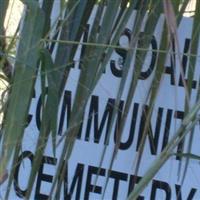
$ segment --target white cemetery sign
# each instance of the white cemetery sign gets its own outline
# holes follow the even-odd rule
[[[142,70],[143,78],[139,80],[135,96],[134,96],[125,127],[118,154],[109,177],[108,185],[105,194],[105,199],[126,199],[129,193],[134,187],[134,180],[138,182],[153,162],[158,154],[163,150],[169,140],[179,127],[184,115],[184,89],[180,77],[179,69],[176,70],[176,77],[178,81],[178,88],[173,81],[170,57],[166,60],[165,66],[166,70],[163,76],[151,123],[154,139],[147,138],[138,176],[134,176],[133,164],[136,153],[141,140],[144,123],[144,117],[141,111],[146,98],[147,92],[152,82],[157,52],[149,52]],[[78,135],[66,172],[66,178],[61,189],[61,199],[101,199],[115,142],[116,142],[115,133],[116,120],[114,124],[102,167],[94,192],[92,189],[97,173],[101,155],[103,150],[111,117],[116,96],[120,80],[120,73],[121,69],[120,62],[123,61],[125,50],[121,52],[114,50],[106,69],[91,96],[88,102],[85,112],[81,130]],[[200,199],[200,166],[198,161],[191,160],[189,165],[184,183],[181,185],[178,179],[179,167],[179,158],[174,156],[168,160],[141,194],[139,199],[164,200],[185,199],[190,200],[194,199],[196,200]],[[11,188],[10,199],[22,199],[27,186],[28,177],[31,169],[31,163],[33,159],[40,125],[41,110],[40,89],[40,81],[38,77],[36,84],[34,97],[32,99],[30,111],[30,121],[25,131],[20,158],[14,175],[15,181]],[[49,194],[52,183],[56,170],[62,148],[62,142],[56,151],[56,157],[53,156],[51,140],[48,145],[43,156],[43,161],[40,167],[31,196],[32,199],[47,199]],[[58,121],[57,141],[60,139],[66,127],[66,122],[69,117],[80,72],[79,63],[75,62],[75,66],[71,70],[65,89],[60,106]],[[181,22],[178,31],[181,54],[189,51],[192,26],[192,19],[188,18],[184,18]],[[151,44],[151,49],[158,50],[163,24],[163,18],[161,17],[156,27]],[[124,47],[128,45],[131,32],[130,28],[134,20],[135,13],[133,13],[120,39],[119,44]],[[197,57],[197,66],[194,75],[192,94],[194,100],[197,92],[198,78],[200,75],[200,61]],[[196,127],[193,142],[192,153],[200,154],[199,140],[200,141],[199,127]],[[120,109],[123,109],[128,89],[126,88],[120,103]],[[58,8],[58,1],[55,2],[52,16],[55,20]],[[188,67],[187,55],[181,56],[184,68]],[[7,181],[0,187],[0,196],[5,194]],[[81,46],[75,57],[75,61],[79,60]],[[129,85],[131,78],[131,71],[126,79]],[[186,137],[185,144],[189,143]],[[121,119],[118,112],[118,119]],[[91,118],[88,117],[92,114]]]

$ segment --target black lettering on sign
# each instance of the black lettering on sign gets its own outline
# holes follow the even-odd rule
[[[130,193],[134,190],[135,184],[139,183],[139,181],[143,178],[138,176],[132,175],[131,174],[129,182],[128,193],[127,197],[128,197]],[[139,197],[135,200],[144,200],[144,196],[137,196]]]
[[[42,115],[42,94],[41,94],[38,100],[38,103],[37,104],[35,118],[36,116],[36,125],[38,129],[39,130],[40,130]],[[46,88],[45,94],[46,96],[48,92],[48,88]]]
[[[163,151],[167,144],[169,139],[170,127],[172,119],[172,116],[173,110],[169,109],[167,111],[165,126],[164,130],[164,134],[163,138],[162,147],[161,151]]]
[[[183,151],[184,146],[185,136],[179,143],[177,149],[177,153],[178,154],[182,153]],[[182,121],[184,117],[184,112],[182,111],[175,111],[174,118],[176,119],[174,120],[179,119]],[[181,160],[181,156],[179,156],[177,155],[176,157],[177,160]]]
[[[112,170],[109,177],[114,179],[114,185],[113,189],[112,200],[117,200],[118,198],[118,193],[119,189],[120,181],[127,181],[127,176],[128,178],[127,174],[119,172],[113,171]]]
[[[152,55],[151,60],[149,67],[146,71],[143,72],[142,70],[139,77],[141,80],[144,80],[148,78],[150,76],[154,69],[157,57],[157,53],[156,51],[152,51]],[[157,42],[155,36],[152,36],[151,44],[152,48],[152,50],[157,50]]]
[[[69,124],[69,122],[71,111],[71,94],[72,96],[71,91],[66,90],[64,93],[64,96],[62,104],[60,116],[59,121],[58,131],[58,135],[62,135],[63,131],[64,122],[67,121],[67,124],[65,128],[67,128]],[[42,97],[40,94],[40,96],[37,103],[35,118],[36,116],[36,125],[38,129],[39,130],[40,130],[42,115]],[[45,89],[48,90],[48,88]],[[66,120],[64,119],[67,118]]]
[[[179,185],[175,185],[176,195],[177,200],[183,200],[181,192],[181,186]],[[187,200],[192,200],[197,190],[198,189],[192,188],[190,191],[189,196],[188,194]],[[185,197],[184,195],[184,199],[187,199]]]
[[[165,73],[170,75],[170,83],[171,85],[175,85],[175,62],[174,64],[175,60],[175,48],[174,46],[173,51],[174,55],[171,55],[170,60],[170,65],[172,66],[166,66]],[[185,75],[187,74],[188,66],[188,56],[184,54],[187,54],[189,52],[191,39],[187,38],[186,37],[183,51],[184,56],[183,54],[182,61],[181,60],[182,64],[184,76]],[[178,82],[178,86],[183,87],[183,81],[181,77],[181,73],[179,76]],[[192,89],[196,89],[197,85],[197,81],[195,80],[193,80],[192,83]],[[185,82],[187,83],[188,81],[185,77]]]
[[[113,114],[115,102],[116,100],[112,98],[108,98],[106,103],[104,107],[100,109],[100,100],[99,96],[92,95],[89,103],[89,107],[86,114],[86,118],[84,118],[80,124],[80,128],[77,134],[77,139],[83,140],[88,142],[92,140],[93,142],[98,144],[101,140],[105,145],[109,145],[111,140],[116,144],[117,141],[119,141],[119,150],[126,150],[130,148],[134,141],[135,136],[136,138],[136,151],[138,151],[143,135],[145,125],[146,121],[146,116],[149,106],[147,105],[141,105],[138,103],[133,103],[133,107],[130,114],[132,115],[128,125],[129,129],[126,133],[126,139],[122,138],[118,133],[120,129],[122,122],[122,114],[124,111],[124,101],[120,100],[117,110],[117,114],[115,119],[113,123],[113,130],[111,126],[111,121]],[[164,151],[163,150],[167,144],[169,139],[170,130],[171,124],[173,119],[177,119],[182,120],[184,116],[184,111],[174,111],[170,109],[163,110],[165,109],[159,106],[154,117],[155,124],[150,123],[149,131],[147,135],[147,139],[149,143],[150,151],[151,155],[157,155],[159,151]],[[63,99],[61,103],[61,110],[58,123],[58,135],[62,135],[64,131],[68,129],[71,112],[72,104],[72,92],[68,90],[64,91],[64,95]],[[36,112],[36,122],[38,129],[40,129],[41,119],[42,115],[41,94],[37,103]],[[182,140],[178,145],[177,153],[182,151],[184,143]],[[160,140],[161,140],[162,145],[160,150],[158,149],[158,145]],[[139,113],[139,109],[143,109],[142,114]],[[109,135],[109,130],[114,132]],[[83,128],[83,123],[86,123],[84,129]],[[139,128],[136,133],[137,124]],[[177,155],[177,159],[181,159],[179,157]],[[163,132],[162,134],[161,129]]]
[[[63,103],[62,104],[60,118],[59,122],[58,135],[62,135],[63,131],[63,126],[65,121],[66,122],[67,120],[67,124],[65,128],[68,128],[71,112],[71,104],[72,106],[71,97],[72,96],[71,91],[66,90],[64,93]],[[64,118],[66,117],[67,119]]]
[[[101,187],[97,185],[93,186],[95,185],[91,184],[92,180],[92,176],[94,175],[105,176],[105,169],[102,169],[101,167],[100,171],[97,167],[89,166],[88,168],[88,172],[87,176],[86,185],[85,191],[84,200],[89,200],[89,196],[91,192],[99,194],[103,193],[102,192],[102,187]]]
[[[106,176],[108,173],[108,169],[100,168],[93,166],[86,166],[78,162],[74,168],[74,173],[69,175],[69,169],[67,165],[66,170],[64,173],[63,181],[61,180],[64,187],[61,187],[64,189],[63,194],[65,200],[71,200],[72,198],[77,200],[82,199],[87,200],[91,198],[91,193],[95,193],[100,196],[102,195],[103,184],[101,180],[102,185],[98,182],[94,186],[94,177],[97,175],[105,180]],[[191,188],[186,196],[183,196],[180,185],[175,184],[175,190],[173,190],[167,182],[162,181],[153,179],[152,182],[152,186],[150,196],[146,198],[152,200],[156,200],[161,198],[161,195],[163,200],[171,200],[175,195],[177,200],[193,200],[197,190],[196,188]],[[108,192],[110,196],[110,199],[115,200],[119,199],[120,194],[121,190],[120,183],[126,184],[127,190],[127,198],[133,190],[136,184],[138,184],[142,177],[129,174],[117,171],[110,170],[109,177],[109,184],[112,179],[113,187],[109,187]],[[49,198],[49,194],[42,194],[41,191],[45,189],[45,184],[52,183],[53,175],[44,173],[44,168],[46,164],[55,166],[56,170],[57,159],[54,157],[45,156],[44,154],[39,170],[36,182],[36,190],[31,192],[34,195],[34,199],[44,200]],[[27,189],[23,189],[19,181],[22,180],[19,173],[20,167],[25,159],[28,159],[32,163],[35,156],[29,151],[25,151],[19,156],[17,164],[14,170],[14,188],[17,196],[21,198],[25,197]],[[136,200],[144,200],[145,197],[141,195]],[[176,192],[172,196],[172,191]],[[186,194],[184,191],[184,195]]]
[[[187,66],[188,56],[184,54],[182,58],[182,64],[184,76],[186,74]],[[184,49],[184,53],[188,53],[190,46],[190,39],[186,39],[185,42]],[[180,74],[179,81],[179,86],[183,87],[184,85],[183,86],[183,81],[181,76]],[[187,82],[186,78],[185,81]]]
[[[129,136],[126,142],[122,142],[122,141],[120,142],[119,149],[124,150],[126,150],[132,145],[135,133],[135,129],[137,120],[136,121],[138,113],[139,105],[138,103],[134,103],[133,108],[131,123],[131,126],[129,132]],[[119,106],[117,120],[115,128],[115,133],[114,138],[115,144],[117,141],[117,137],[118,131],[120,128],[122,121],[122,114],[124,103],[125,102],[121,101]]]
[[[168,183],[162,181],[154,180],[153,181],[152,186],[151,195],[150,199],[153,200],[159,199],[157,197],[156,199],[156,194],[157,190],[162,190],[164,192],[165,196],[166,197],[162,199],[165,200],[170,200],[171,198],[171,189]]]
[[[30,151],[24,151],[19,157],[17,161],[16,168],[14,170],[14,188],[17,196],[21,198],[25,197],[25,196],[27,189],[24,189],[24,191],[21,187],[20,189],[19,178],[19,171],[21,164],[22,163],[24,159],[29,159],[31,163],[32,164],[34,156]]]
[[[176,81],[175,74],[176,69],[175,71],[176,61],[176,52],[174,38],[172,41],[172,53],[170,53],[170,66],[166,66],[165,70],[165,74],[166,73],[170,75],[170,81],[171,85],[175,85],[175,79]]]
[[[102,119],[99,126],[99,97],[93,95],[91,98],[89,113],[86,130],[85,139],[87,141],[91,140],[90,139],[90,135],[91,131],[92,119],[94,123],[94,141],[95,143],[99,143],[105,125],[107,120],[105,138],[104,142],[105,144],[108,140],[108,132],[111,124],[111,120],[113,112],[114,103],[114,99],[108,99],[108,101],[105,108]]]
[[[188,74],[187,73],[188,67],[189,69],[188,64],[188,56],[186,55],[185,54],[189,52],[191,39],[186,38],[188,39],[185,40],[184,53],[184,54],[182,58],[182,63],[184,75]],[[197,81],[195,80],[193,80],[191,84],[192,84],[191,87],[192,85],[192,89],[196,89],[197,87]],[[178,85],[182,87],[184,87],[182,77],[181,79],[181,75],[180,74],[179,81]],[[188,81],[188,79],[185,79],[186,84]]]
[[[117,65],[115,60],[111,60],[110,65],[111,71],[114,76],[118,77],[122,77],[122,73],[124,64],[127,56],[127,50],[125,49],[115,49],[115,51],[120,57],[120,59],[118,61],[118,65]],[[139,79],[144,80],[148,78],[150,76],[154,69],[156,61],[157,56],[157,52],[156,51],[152,51],[152,55],[150,63],[148,69],[145,71],[141,71],[139,78]],[[128,40],[129,44],[130,43],[131,37],[131,30],[127,28],[126,28],[122,34],[122,36],[126,36]],[[155,36],[152,36],[151,45],[153,50],[157,50],[157,42]],[[118,41],[118,45],[120,46],[120,44]]]
[[[71,185],[72,186],[69,186],[68,177],[68,172],[67,172],[68,170],[66,169],[66,172],[64,184],[64,199],[67,200],[71,200],[72,198],[73,192],[75,195],[75,199],[78,200],[80,199],[82,185],[83,179],[84,165],[78,163],[75,171]],[[76,185],[76,192],[74,192],[75,188]]]
[[[39,169],[38,176],[36,184],[35,199],[40,200],[47,200],[49,196],[45,194],[43,194],[40,192],[41,188],[41,185],[42,181],[52,183],[53,179],[53,176],[48,174],[43,173],[44,165],[47,164],[52,165],[56,165],[57,161],[57,160],[58,159],[47,156],[43,156],[42,162]]]
[[[163,108],[159,108],[157,113],[156,124],[154,135],[153,137],[153,134],[151,122],[150,125],[147,135],[149,139],[151,153],[152,155],[156,155],[157,153],[159,137],[161,135],[160,133],[162,121],[163,112]],[[141,119],[140,124],[138,139],[137,144],[137,149],[136,149],[138,152],[141,142],[144,133],[144,129],[146,121],[146,116],[149,108],[147,107],[149,106],[145,106],[143,110]]]
[[[127,50],[123,49],[115,49],[115,51],[120,57],[118,61],[118,65],[117,65],[115,60],[111,60],[110,62],[110,66],[112,74],[117,77],[122,77],[122,67],[124,64],[127,54]],[[120,37],[125,36],[128,40],[130,44],[131,36],[131,30],[127,28],[126,27],[124,31]],[[118,42],[117,45],[120,45],[120,42]]]
[[[33,115],[32,114],[28,114],[28,117],[26,127],[28,127],[33,117]],[[35,89],[33,90],[33,94],[32,98],[35,98]]]

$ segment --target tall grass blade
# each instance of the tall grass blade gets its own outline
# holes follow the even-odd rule
[[[6,0],[0,0],[0,37],[1,35],[0,40],[0,70],[4,70],[3,71],[6,75],[8,78],[10,75],[11,68],[9,63],[6,57],[2,55],[6,55],[6,43],[5,34],[4,25],[6,14],[7,9],[10,1],[9,0],[5,1]]]
[[[1,154],[1,163],[0,174],[2,174],[4,169],[6,169],[7,165],[11,158],[12,154],[16,148],[17,144],[21,143],[26,123],[29,108],[34,85],[37,71],[37,63],[39,56],[38,47],[40,40],[42,36],[44,25],[44,14],[39,7],[37,2],[31,0],[27,1],[23,1],[27,6],[29,10],[26,14],[24,21],[24,25],[22,29],[21,36],[23,39],[20,40],[16,58],[15,69],[13,80],[13,84],[10,92],[8,106],[5,119],[3,138],[3,142]],[[37,22],[40,21],[40,23]],[[29,34],[26,33],[29,32]]]
[[[179,63],[180,72],[182,81],[185,89],[186,102],[189,104],[190,99],[189,96],[188,89],[184,76],[184,72],[180,56],[180,46],[178,41],[177,28],[177,24],[174,9],[172,4],[170,0],[164,0],[163,3],[164,7],[164,11],[167,25],[169,34],[169,39],[172,47],[174,41],[177,51],[177,56]]]
[[[198,53],[199,35],[200,33],[200,28],[199,23],[200,13],[199,9],[200,3],[198,0],[196,3],[194,19],[193,24],[192,34],[191,41],[190,53],[191,54],[195,55]],[[192,88],[193,80],[195,71],[197,58],[196,56],[192,56],[190,55],[189,59],[189,63],[188,78],[188,89],[190,97],[191,99]],[[193,142],[194,130],[193,128],[189,137],[189,142],[187,148],[187,154],[190,154],[191,152]],[[190,157],[186,157],[185,163],[182,180],[182,184],[184,180],[186,175],[190,159]],[[200,89],[198,86],[196,101],[198,101],[200,94]],[[186,102],[185,105],[185,112],[188,112],[189,108],[189,104],[188,106]]]
[[[0,35],[3,36],[4,36],[5,32],[4,27],[4,23],[7,9],[9,4],[9,0],[5,1],[6,0],[0,0]],[[4,49],[5,44],[5,40],[2,36],[0,39],[0,49],[2,52],[3,47]]]
[[[68,26],[68,33],[60,37],[60,39],[65,39],[71,41],[80,41],[81,37],[85,31],[88,21],[89,18],[91,14],[95,4],[95,0],[84,0],[80,2],[79,2],[74,11],[73,16],[68,19],[67,21],[69,21]],[[78,45],[72,44],[74,45],[65,45],[65,51],[62,50],[64,49],[59,50],[62,52],[67,52],[63,56],[65,56],[63,60],[62,53],[61,55],[58,48],[57,55],[56,64],[59,66],[65,65],[67,66],[63,69],[62,74],[60,86],[60,92],[61,94],[65,86],[69,72],[71,65],[66,65],[66,63],[70,63],[73,62],[74,56],[76,52]],[[62,45],[58,47],[62,48]],[[59,63],[59,60],[61,60],[61,63]],[[78,3],[75,0],[76,4],[75,5]]]
[[[41,52],[41,67],[45,69],[41,70],[46,73],[43,74],[46,76],[48,84],[48,88],[46,91],[46,87],[43,86],[42,89],[43,98],[42,103],[43,107],[42,112],[42,120],[40,129],[40,133],[37,141],[37,145],[36,149],[35,156],[32,166],[32,170],[29,179],[28,185],[28,189],[26,194],[26,198],[29,198],[35,179],[36,174],[39,169],[40,165],[38,164],[41,162],[46,145],[50,135],[50,133],[52,137],[53,151],[55,157],[56,151],[56,144],[57,122],[57,118],[59,102],[59,88],[57,84],[58,82],[59,77],[54,73],[50,73],[55,67],[51,57],[51,55],[47,49],[41,49],[40,54]],[[45,99],[45,93],[47,93],[46,96],[47,96]]]

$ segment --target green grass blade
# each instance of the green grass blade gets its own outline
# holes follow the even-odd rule
[[[20,152],[21,146],[22,145],[18,144],[17,145],[15,149],[12,163],[11,167],[12,166],[11,170],[9,170],[10,172],[8,180],[7,188],[6,193],[4,199],[9,199],[9,195],[11,188],[14,178],[14,174],[16,169],[16,166],[18,162],[18,157]]]
[[[51,11],[53,3],[53,1],[43,1],[42,6],[42,8],[45,14],[45,19],[43,15],[43,17],[45,20],[43,32],[43,36],[46,35],[50,28],[50,19]],[[16,148],[13,160],[13,165],[11,166],[14,166],[11,171],[11,173],[9,177],[9,181],[7,187],[7,191],[5,197],[7,199],[9,195],[10,187],[12,183],[13,179],[13,175],[14,173],[15,167],[18,161],[18,155],[20,150],[20,146],[18,143]],[[45,79],[43,77],[45,76],[41,76],[42,82],[42,88],[43,94],[45,93],[46,93],[45,86]],[[55,116],[57,115],[53,115],[51,116]],[[44,98],[43,101],[44,103]],[[48,66],[50,66],[49,64]],[[43,95],[41,95],[43,96],[45,96]],[[38,62],[37,63],[38,65]]]
[[[175,153],[171,155],[175,156],[184,157],[190,159],[200,160],[200,156],[195,154],[189,153]]]
[[[8,8],[9,0],[5,1],[6,0],[0,0],[0,35],[4,35],[4,24],[7,8]],[[2,47],[6,45],[5,44],[4,38],[0,38],[0,49],[2,52]]]
[[[41,124],[41,128],[37,143],[37,144],[34,161],[33,162],[31,174],[29,178],[28,186],[28,190],[26,194],[26,198],[30,198],[29,197],[31,193],[31,189],[33,186],[35,180],[36,174],[39,169],[40,165],[37,163],[40,163],[42,159],[46,144],[51,133],[52,137],[53,150],[54,156],[56,153],[56,144],[57,122],[57,118],[59,102],[59,86],[57,85],[59,77],[58,77],[56,73],[50,73],[55,67],[53,62],[52,59],[51,55],[47,49],[41,49],[40,54],[41,52],[41,67],[45,69],[42,71],[46,73],[42,74],[45,75],[47,79],[48,85],[47,95],[46,99],[44,96],[43,99],[42,120]],[[45,96],[46,90],[46,89],[43,85],[43,88],[42,95]]]
[[[200,3],[198,0],[196,3],[196,5],[194,19],[193,23],[193,27],[192,32],[190,53],[196,55],[198,51],[199,38],[200,30],[199,21],[200,17],[200,13],[199,9]],[[188,79],[188,88],[189,94],[191,97],[193,79],[194,77],[195,67],[197,67],[196,64],[197,57],[193,56],[190,56],[189,58],[189,62]],[[194,131],[195,130],[191,130],[191,133],[189,137],[189,142],[187,148],[187,153],[190,153],[191,151],[193,141]],[[184,180],[186,175],[189,163],[190,157],[186,157],[186,158],[183,175],[181,183],[182,181],[182,184]],[[189,106],[185,101],[185,111],[186,113],[189,109]],[[199,87],[198,89],[196,101],[199,99],[200,91]]]
[[[95,0],[85,0],[80,3],[79,3],[76,8],[73,15],[69,20],[73,21],[75,23],[69,23],[68,28],[69,34],[67,35],[67,39],[70,41],[80,41],[81,37],[85,30],[89,18],[91,14],[95,4]],[[70,44],[66,45],[66,51],[68,51],[66,62],[69,63],[73,62],[74,56],[76,52],[78,45],[79,44],[68,45]],[[67,64],[63,71],[63,75],[61,80],[60,89],[61,93],[60,91],[61,94],[66,84],[67,79],[70,68],[70,64],[68,67]],[[60,56],[59,52],[58,55],[59,56]]]
[[[136,5],[136,1],[131,1],[129,7],[125,9],[123,15],[121,15],[121,18],[120,18],[118,23],[114,29],[113,38],[111,38],[111,40],[110,44],[112,45],[116,45],[119,40],[120,36],[126,26],[127,23]],[[94,81],[94,85],[96,85],[100,78],[103,71],[105,71],[106,66],[109,61],[110,58],[113,51],[113,48],[108,48],[107,50],[106,48],[106,53],[105,57],[102,62],[96,75],[96,77]]]
[[[52,60],[51,55],[47,49],[42,49],[41,51],[41,55],[43,59],[42,66],[45,70],[43,71],[45,72],[42,76],[48,77],[47,78],[47,82],[48,87],[47,96],[47,100],[45,108],[43,108],[47,110],[46,112],[44,109],[44,113],[47,112],[47,115],[45,116],[46,120],[45,124],[50,126],[50,130],[48,130],[52,133],[53,145],[53,151],[55,156],[56,146],[56,142],[57,122],[57,118],[59,102],[59,88],[58,84],[59,78],[56,73],[52,73],[52,71],[55,67],[55,66]],[[45,90],[43,89],[44,91],[41,93],[45,93],[46,87]]]
[[[15,67],[15,71],[13,79],[13,83],[9,97],[8,106],[5,119],[3,140],[3,144],[2,148],[4,149],[1,154],[1,161],[0,174],[2,174],[8,163],[15,148],[17,143],[21,143],[22,138],[26,123],[29,108],[34,86],[37,69],[37,63],[39,56],[38,45],[42,36],[44,25],[44,14],[39,7],[37,2],[29,0],[31,1],[23,1],[26,3],[29,10],[26,14],[21,34],[21,39],[19,43],[16,59]],[[23,80],[29,80],[25,84]],[[40,21],[40,23],[37,22]],[[26,33],[29,32],[29,34]]]
[[[45,24],[43,36],[44,34],[44,36],[48,34],[51,28],[50,25],[51,27],[51,20],[50,18],[54,2],[54,0],[43,0],[42,5],[41,7],[45,14]]]
[[[9,77],[10,73],[10,68],[11,68],[9,64],[9,62],[8,62],[6,57],[5,57],[1,55],[6,54],[6,43],[5,34],[4,25],[6,14],[7,9],[9,4],[9,0],[5,1],[6,0],[0,0],[0,36],[1,34],[0,43],[0,70],[3,70],[5,74]]]

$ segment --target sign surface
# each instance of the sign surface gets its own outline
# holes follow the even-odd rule
[[[128,195],[134,187],[134,181],[138,182],[154,161],[157,155],[161,152],[180,125],[184,115],[184,90],[182,82],[180,80],[180,72],[178,68],[176,70],[176,78],[178,81],[178,87],[173,81],[172,68],[169,55],[164,66],[166,70],[163,76],[151,123],[152,132],[154,137],[153,139],[147,138],[138,176],[134,176],[134,159],[141,141],[142,133],[144,126],[144,116],[142,111],[153,77],[157,54],[156,52],[149,52],[142,70],[143,79],[139,80],[136,92],[129,112],[118,154],[116,158],[111,172],[106,190],[104,199],[126,199]],[[85,112],[82,127],[77,137],[74,149],[67,168],[66,179],[62,186],[61,193],[61,199],[101,199],[105,183],[112,154],[116,140],[116,133],[115,129],[120,120],[120,112],[118,112],[112,131],[100,174],[93,191],[93,186],[95,182],[102,153],[108,133],[108,129],[113,112],[113,108],[120,81],[120,72],[123,67],[123,53],[115,50],[112,55],[107,67],[89,100]],[[180,158],[172,156],[165,164],[141,194],[141,199],[164,199],[168,200],[181,199],[196,200],[200,199],[200,166],[198,162],[191,159],[187,172],[184,183],[180,184],[179,173],[182,175],[183,170],[179,171]],[[41,111],[41,100],[40,81],[38,77],[35,88],[35,94],[32,100],[30,111],[30,122],[26,129],[22,146],[22,150],[15,174],[15,182],[12,187],[10,195],[10,199],[22,199],[25,192],[33,158],[40,126]],[[61,152],[63,143],[61,142],[56,151],[56,157],[53,156],[51,139],[49,140],[32,193],[31,199],[47,199],[48,197]],[[75,62],[75,66],[71,70],[68,82],[67,82],[60,106],[58,121],[57,141],[59,141],[66,129],[70,114],[78,79],[80,72],[79,63]],[[184,18],[181,22],[178,32],[181,53],[189,53],[192,24],[192,19]],[[159,46],[163,23],[163,18],[161,17],[156,27],[150,48],[157,50]],[[119,44],[123,47],[128,46],[130,33],[131,33],[130,27],[134,20],[135,13],[133,13],[120,39]],[[193,142],[192,153],[199,155],[200,153],[199,143],[200,139],[199,128],[198,125],[195,129]],[[127,78],[127,85],[120,103],[119,110],[124,108],[124,102],[127,96],[128,88],[134,68],[134,58],[133,58],[131,70]],[[195,102],[200,70],[197,66],[194,74],[192,94]],[[187,55],[180,56],[187,72],[188,66]],[[0,194],[3,196],[5,192],[7,182],[0,187]],[[57,8],[58,5],[54,5],[53,18],[56,18]],[[79,61],[81,46],[76,55],[75,61]],[[188,138],[185,139],[185,149],[187,146]],[[199,58],[197,58],[197,65],[200,66]]]

